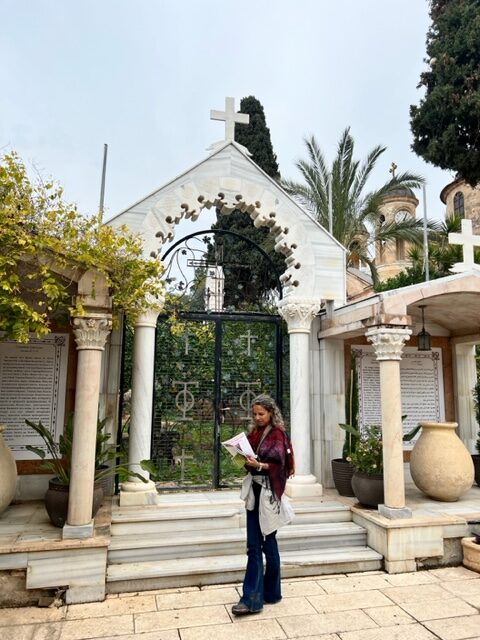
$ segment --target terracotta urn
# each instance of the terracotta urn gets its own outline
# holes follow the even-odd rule
[[[475,536],[468,538],[462,538],[463,558],[463,565],[472,570],[476,571],[480,573],[480,544],[476,542]]]
[[[456,501],[472,486],[474,478],[474,468],[471,455],[456,433],[457,423],[453,422],[421,422],[422,432],[411,453],[410,464],[412,478],[416,486],[428,496],[436,500],[448,502]]]
[[[14,457],[11,451],[3,439],[3,432],[6,428],[6,426],[0,423],[0,514],[7,508],[14,497],[16,492],[17,471]]]

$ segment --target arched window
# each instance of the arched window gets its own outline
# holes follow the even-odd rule
[[[396,241],[396,259],[397,261],[401,261],[405,260],[405,243],[403,239],[397,238]]]
[[[454,196],[453,202],[454,206],[454,214],[463,218],[465,214],[464,203],[464,197],[462,192],[458,191]]]

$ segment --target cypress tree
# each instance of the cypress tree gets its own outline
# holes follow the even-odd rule
[[[232,236],[223,235],[223,254],[225,258],[225,306],[238,306],[238,300],[247,308],[269,300],[269,292],[276,286],[276,279],[269,263],[255,248],[243,241]],[[235,125],[235,141],[247,148],[252,155],[252,160],[271,177],[278,181],[280,175],[277,160],[273,148],[262,105],[254,96],[241,99],[240,112],[249,114],[250,120],[248,125]],[[248,215],[240,211],[235,211],[228,215],[222,215],[217,212],[217,222],[212,226],[212,230],[219,229],[235,232],[253,241],[268,253],[279,275],[286,269],[284,258],[273,250],[274,241],[266,228],[257,229]],[[215,247],[211,246],[208,254],[212,260]]]
[[[414,141],[412,147],[415,152],[429,162],[444,169],[453,170],[473,187],[480,180],[480,0],[430,0],[431,25],[427,34],[426,45],[428,70],[422,73],[418,87],[425,87],[426,91],[424,98],[420,100],[419,105],[410,107],[411,125]]]

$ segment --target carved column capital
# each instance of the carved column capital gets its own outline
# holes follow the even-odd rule
[[[136,316],[133,322],[135,328],[140,327],[145,327],[156,328],[157,324],[157,320],[160,312],[160,310],[155,308],[156,309],[149,309],[140,311]]]
[[[376,327],[368,330],[366,334],[366,339],[373,344],[377,361],[394,360],[402,360],[402,353],[405,342],[409,340],[412,333],[411,329],[381,327]]]
[[[86,316],[74,316],[72,320],[74,337],[77,345],[77,350],[96,350],[103,351],[108,336],[112,328],[112,320],[110,315],[102,314],[90,314]]]
[[[320,303],[311,300],[293,299],[285,298],[279,302],[277,306],[279,314],[284,318],[287,323],[289,333],[310,333],[312,320],[316,316],[320,309]]]

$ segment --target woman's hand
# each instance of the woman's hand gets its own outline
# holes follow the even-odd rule
[[[258,467],[259,463],[257,459],[251,456],[246,456],[246,464],[253,467]]]

